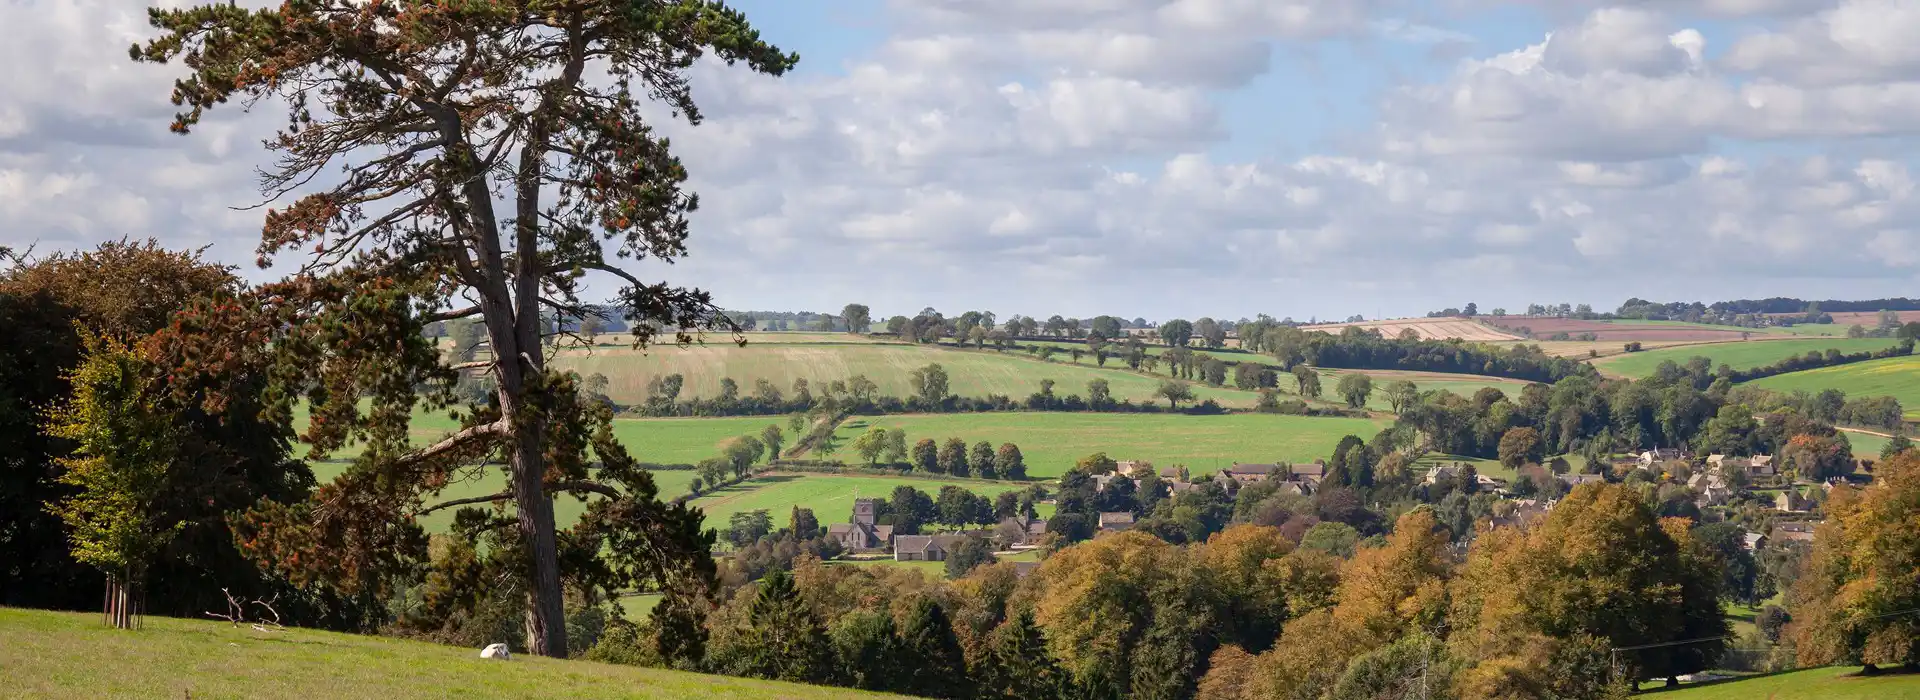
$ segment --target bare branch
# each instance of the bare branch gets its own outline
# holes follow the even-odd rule
[[[421,320],[426,323],[441,322],[465,318],[480,314],[482,310],[479,305],[472,305],[467,307],[429,314],[422,316]]]
[[[586,492],[601,495],[611,499],[621,498],[624,494],[610,486],[590,481],[567,481],[548,485],[547,489],[548,493],[571,492]],[[513,500],[514,492],[510,490],[484,496],[455,499],[432,505],[414,513],[416,518],[444,509],[468,505]]]
[[[462,430],[432,445],[402,457],[399,461],[403,464],[417,463],[463,447],[477,439],[508,434],[510,427],[508,423],[503,420],[476,426]]]

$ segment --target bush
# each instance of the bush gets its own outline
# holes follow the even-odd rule
[[[583,654],[586,660],[615,664],[649,667],[665,667],[653,643],[650,627],[644,623],[638,624],[624,620],[613,620],[606,628],[595,643]]]

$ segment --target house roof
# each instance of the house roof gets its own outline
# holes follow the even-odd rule
[[[1162,478],[1178,478],[1180,469],[1177,467],[1166,467],[1158,470],[1158,475]]]
[[[848,523],[831,523],[827,529],[830,534],[838,535],[854,531],[855,525]]]
[[[1297,464],[1289,465],[1288,469],[1290,474],[1298,476],[1317,477],[1323,477],[1325,468],[1322,464],[1312,463],[1306,464]]]
[[[1126,512],[1103,512],[1099,514],[1099,522],[1102,527],[1113,525],[1132,525],[1135,521],[1135,514],[1131,512]]]
[[[895,553],[925,553],[935,547],[933,536],[919,535],[902,535],[894,538]]]
[[[1224,471],[1231,474],[1265,475],[1270,474],[1279,469],[1276,464],[1244,464],[1236,463]]]

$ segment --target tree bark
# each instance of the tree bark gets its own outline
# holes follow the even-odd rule
[[[528,426],[527,439],[516,441],[511,461],[518,521],[517,526],[532,560],[530,587],[529,652],[556,658],[566,658],[568,653],[564,619],[564,601],[558,562],[555,518],[551,499],[546,495],[542,479],[545,469],[539,423]]]
[[[537,409],[529,405],[527,374],[540,371],[537,367],[523,366],[517,324],[510,322],[489,325],[497,353],[494,359],[500,382],[498,395],[503,418],[509,426],[509,478],[517,515],[516,525],[529,557],[529,604],[527,622],[527,648],[533,654],[558,658],[567,657],[563,599],[552,503],[544,487],[544,421],[537,418]]]

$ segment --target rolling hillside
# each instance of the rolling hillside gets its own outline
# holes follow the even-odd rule
[[[998,394],[1021,398],[1037,391],[1042,378],[1057,382],[1056,394],[1086,394],[1086,384],[1093,379],[1106,379],[1115,398],[1149,403],[1160,379],[1117,370],[1073,365],[1064,355],[1054,362],[1042,362],[1023,353],[948,349],[902,344],[750,344],[746,346],[718,345],[654,348],[644,351],[605,347],[561,354],[554,365],[588,375],[599,373],[609,378],[609,397],[620,403],[642,403],[650,378],[677,373],[686,378],[681,398],[718,396],[721,379],[730,377],[748,394],[757,380],[766,379],[786,394],[797,378],[806,378],[817,392],[828,383],[862,374],[877,385],[882,395],[908,396],[912,371],[933,363],[941,364],[949,376],[949,390],[956,395],[975,397]],[[1252,392],[1194,386],[1199,398],[1212,398],[1227,406],[1251,407],[1257,398]]]
[[[1815,392],[1828,388],[1842,390],[1849,396],[1892,396],[1900,401],[1909,420],[1920,420],[1920,355],[1870,361],[1783,374],[1754,381],[1752,385],[1779,391],[1802,391]]]
[[[222,622],[149,617],[140,631],[127,632],[102,627],[98,613],[69,613],[0,608],[0,639],[6,640],[0,663],[4,696],[58,699],[135,698],[242,698],[308,700],[315,698],[523,698],[538,697],[650,699],[671,700],[694,697],[724,699],[890,697],[858,691],[520,655],[505,661],[478,658],[478,650],[380,637],[297,629],[263,632]]]
[[[1888,339],[1860,339],[1833,338],[1829,339],[1792,339],[1713,343],[1663,348],[1607,357],[1592,362],[1596,367],[1609,374],[1633,378],[1650,376],[1661,362],[1670,360],[1682,365],[1695,356],[1709,357],[1715,367],[1725,363],[1735,369],[1748,369],[1772,364],[1786,358],[1834,349],[1849,353],[1880,350],[1893,345],[1895,341]]]

